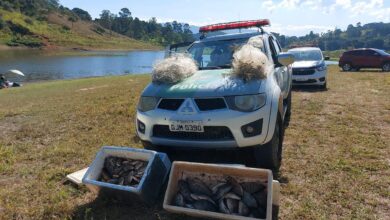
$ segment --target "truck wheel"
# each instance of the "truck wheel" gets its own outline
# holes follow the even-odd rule
[[[287,108],[285,117],[284,122],[285,127],[288,127],[291,117],[292,101],[292,92],[291,89],[287,98]]]
[[[342,67],[343,71],[347,71],[345,72],[350,71],[352,70],[352,66],[348,63],[345,63]]]
[[[143,145],[144,149],[148,150],[157,151],[159,150],[159,148],[155,146],[150,143],[145,141],[141,141],[142,145]]]
[[[390,71],[390,63],[385,63],[382,68],[383,71],[388,72]]]
[[[257,167],[271,169],[274,173],[278,173],[281,165],[282,155],[283,130],[283,126],[281,123],[281,118],[279,114],[278,117],[275,128],[273,136],[270,142],[264,145],[255,148],[255,154],[254,152]]]

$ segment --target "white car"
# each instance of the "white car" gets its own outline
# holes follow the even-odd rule
[[[293,85],[315,85],[319,86],[323,89],[327,89],[327,66],[325,62],[330,57],[324,57],[320,48],[312,47],[304,47],[300,48],[295,48],[287,51],[295,56],[295,61],[292,66],[293,68],[293,74],[292,78]]]
[[[184,80],[173,85],[150,83],[143,92],[139,102],[136,119],[137,133],[145,148],[154,150],[168,152],[163,149],[186,150],[191,149],[216,150],[234,150],[247,149],[256,162],[256,166],[278,170],[281,162],[284,122],[291,113],[291,65],[294,61],[293,55],[281,52],[281,48],[275,37],[262,30],[258,32],[210,36],[204,35],[200,40],[193,43],[188,49],[188,53],[192,55],[199,65],[199,70],[195,74]],[[247,81],[238,78],[230,77],[232,56],[234,49],[246,43],[251,37],[262,38],[264,46],[263,51],[269,59],[273,61],[275,69],[267,78]],[[257,21],[239,22],[206,26],[201,28],[205,34],[209,32],[234,28],[259,27],[270,23],[267,19]],[[217,64],[211,62],[213,51],[217,50],[227,57],[226,62]]]

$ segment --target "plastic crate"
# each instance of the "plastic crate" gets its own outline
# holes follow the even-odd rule
[[[222,178],[228,176],[243,179],[250,181],[262,181],[267,183],[267,196],[266,219],[271,220],[272,218],[272,206],[273,202],[278,202],[278,197],[273,201],[273,176],[271,170],[251,168],[240,166],[223,165],[213,164],[209,164],[185,162],[178,162],[173,163],[166,192],[165,194],[163,206],[165,210],[173,213],[189,215],[194,217],[213,218],[231,220],[245,220],[256,219],[254,218],[231,215],[214,212],[204,211],[193,209],[175,206],[171,204],[175,195],[178,193],[178,180],[184,177],[193,177],[195,176],[203,179],[205,175],[210,175],[207,179],[216,178]]]
[[[142,201],[149,205],[151,205],[155,203],[162,187],[166,180],[170,171],[171,163],[166,154],[148,150],[123,147],[109,147],[105,146],[97,154],[93,162],[88,169],[82,181],[90,190],[103,196],[114,197],[122,202],[131,203]],[[110,156],[112,156],[137,160],[148,161],[147,166],[138,186],[137,187],[125,186],[98,181],[99,178],[104,165],[105,158]]]

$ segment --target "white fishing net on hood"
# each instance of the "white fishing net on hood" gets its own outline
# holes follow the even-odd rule
[[[263,41],[261,37],[254,37],[249,40],[248,43],[243,46],[239,49],[233,54],[232,71],[232,76],[240,78],[245,81],[249,81],[253,79],[263,79],[267,78],[269,74],[273,71],[273,63],[269,61],[269,60],[265,53],[260,49],[263,48]]]
[[[183,54],[177,54],[170,57],[164,59],[160,61],[155,64],[152,73],[152,82],[160,84],[173,84],[181,81],[193,75],[198,69],[196,62],[190,57]]]

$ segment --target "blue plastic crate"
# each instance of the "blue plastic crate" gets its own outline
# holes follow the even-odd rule
[[[150,205],[155,203],[165,182],[166,182],[171,166],[171,162],[166,154],[148,150],[124,147],[114,147],[104,146],[97,154],[93,162],[90,166],[83,178],[82,182],[91,190],[104,196],[114,197],[122,202],[131,203],[142,201]],[[98,181],[99,178],[104,165],[105,158],[111,156],[138,160],[149,161],[138,187],[124,186]]]

